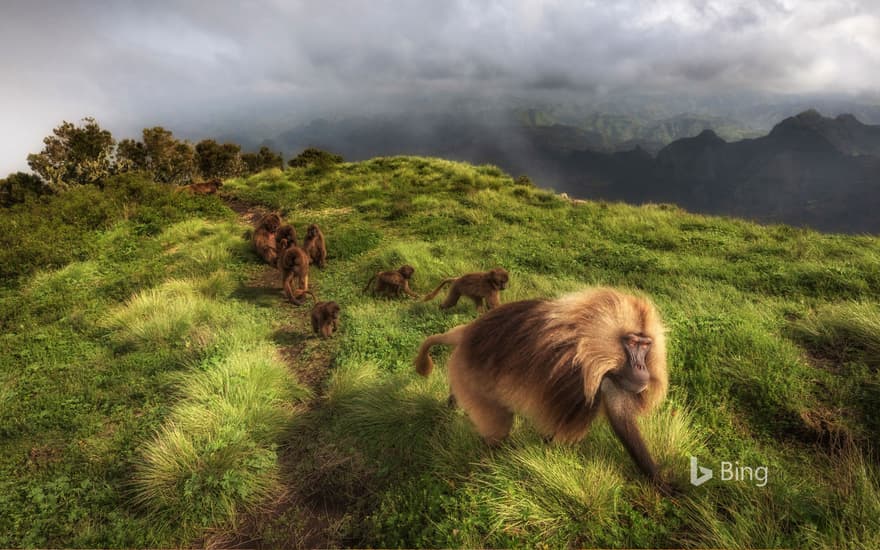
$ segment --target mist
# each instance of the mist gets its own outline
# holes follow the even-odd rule
[[[4,85],[0,90],[0,174],[26,168],[26,154],[40,150],[42,140],[59,122],[93,116],[117,138],[138,136],[144,126],[163,125],[185,139],[232,135],[251,146],[318,118],[373,117],[406,113],[482,113],[487,119],[513,106],[562,105],[579,112],[649,111],[655,115],[705,111],[724,116],[750,112],[749,124],[760,125],[759,106],[791,102],[799,107],[823,99],[859,105],[880,105],[876,75],[880,73],[880,7],[872,1],[763,2],[759,1],[633,1],[615,3],[536,1],[510,2],[254,2],[220,5],[168,2],[4,2],[0,8],[0,45]]]

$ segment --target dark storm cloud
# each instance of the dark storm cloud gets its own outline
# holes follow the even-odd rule
[[[287,124],[317,117],[403,108],[411,101],[435,102],[462,97],[567,93],[577,96],[596,93],[619,94],[630,92],[713,94],[718,91],[819,92],[876,92],[880,61],[880,9],[874,1],[649,0],[564,2],[560,1],[370,1],[292,2],[256,0],[242,3],[170,2],[53,2],[7,1],[0,4],[0,63],[4,79],[0,94],[0,173],[20,167],[27,152],[39,149],[39,139],[61,120],[93,115],[118,135],[133,135],[146,124],[162,124],[190,137],[240,126],[268,135]]]

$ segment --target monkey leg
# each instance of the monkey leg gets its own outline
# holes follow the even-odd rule
[[[483,298],[478,296],[474,297],[471,297],[471,298],[475,305],[478,313],[482,313],[484,311],[483,302]]]
[[[403,291],[409,296],[418,299],[421,297],[418,294],[411,290],[407,281],[404,281],[403,287]]]
[[[461,295],[456,288],[451,288],[449,293],[446,299],[441,303],[440,308],[443,309],[447,309],[455,306],[457,303]]]
[[[513,423],[513,413],[506,407],[485,394],[483,385],[474,380],[468,375],[466,363],[453,352],[448,368],[453,399],[461,406],[473,423],[477,431],[488,445],[495,446],[508,436]]]
[[[487,309],[492,309],[498,307],[500,304],[499,294],[497,291],[493,291],[486,299]]]
[[[651,456],[639,430],[636,420],[637,403],[634,396],[623,390],[618,389],[611,383],[606,380],[602,382],[601,390],[605,413],[614,432],[621,441],[631,457],[645,475],[653,482],[663,485],[660,479],[658,467]]]
[[[475,399],[468,404],[462,403],[462,407],[473,422],[478,432],[489,446],[497,446],[509,435],[513,422],[513,413],[505,407],[491,401]]]
[[[388,298],[394,297],[399,295],[399,287],[391,285],[385,283],[380,279],[376,281],[376,285],[374,288],[373,293],[381,297]]]
[[[293,278],[293,274],[291,273],[285,275],[283,282],[283,289],[285,296],[288,300],[292,300],[293,296],[292,284]]]

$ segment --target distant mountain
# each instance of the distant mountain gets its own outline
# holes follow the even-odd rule
[[[864,125],[849,114],[827,119],[811,109],[776,125],[767,136],[728,143],[709,129],[695,137],[678,140],[663,148],[655,158],[610,156],[611,161],[594,156],[572,155],[559,161],[565,166],[566,188],[572,195],[640,202],[652,201],[673,202],[694,211],[735,215],[758,220],[811,226],[822,230],[879,233],[880,223],[880,126]]]
[[[823,117],[816,111],[811,109],[793,117],[787,118],[773,129],[771,136],[775,134],[782,140],[786,135],[791,136],[798,134],[805,135],[819,135],[831,143],[836,150],[849,155],[869,155],[880,156],[880,126],[867,125],[862,123],[850,114],[842,114],[833,119]]]
[[[273,140],[274,145],[289,153],[312,145],[343,154],[350,161],[378,156],[404,154],[436,156],[476,163],[492,163],[515,175],[527,174],[539,184],[577,197],[642,202],[672,202],[694,211],[735,215],[767,222],[781,222],[832,231],[880,233],[880,126],[866,125],[848,113],[830,119],[811,109],[781,121],[764,136],[730,141],[723,137],[746,132],[727,119],[681,115],[645,122],[629,116],[568,113],[564,117],[551,111],[516,109],[502,115],[487,113],[472,117],[428,113],[396,117],[360,117],[333,121],[320,119],[288,131]],[[580,116],[579,127],[569,123]]]
[[[338,120],[316,119],[307,124],[295,127],[266,142],[293,153],[310,146],[329,146],[355,161],[383,154],[437,154],[443,150],[461,160],[480,160],[466,157],[474,152],[474,141],[500,143],[506,148],[517,144],[516,150],[531,149],[566,151],[588,150],[609,152],[631,150],[637,146],[654,153],[674,140],[695,135],[705,129],[711,129],[728,140],[756,137],[762,132],[744,126],[729,118],[684,114],[660,118],[627,114],[564,112],[531,108],[504,108],[494,111],[447,113],[424,113],[343,118]]]
[[[673,140],[695,135],[708,127],[730,139],[756,133],[726,118],[683,114],[661,118],[628,114],[600,113],[550,107],[541,109],[507,105],[496,110],[467,108],[454,112],[425,112],[391,115],[351,117],[334,120],[320,118],[283,132],[274,138],[263,143],[293,155],[308,147],[318,147],[340,153],[348,160],[362,160],[378,156],[404,154],[436,156],[475,163],[493,163],[514,174],[526,174],[550,187],[557,188],[575,182],[559,162],[566,155],[593,151],[611,153],[636,149],[656,153]]]
[[[669,117],[660,118],[627,114],[593,112],[585,116],[559,117],[547,112],[534,109],[529,110],[516,112],[515,116],[524,126],[533,128],[542,127],[569,128],[579,130],[589,139],[570,149],[587,149],[608,152],[630,150],[637,146],[655,153],[667,144],[680,138],[694,136],[706,129],[711,129],[728,141],[760,136],[762,132],[744,125],[730,118],[684,113]]]

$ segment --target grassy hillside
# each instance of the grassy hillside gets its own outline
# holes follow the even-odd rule
[[[277,439],[294,414],[293,405],[308,393],[293,380],[277,353],[274,338],[281,312],[234,297],[256,266],[234,215],[215,198],[195,198],[133,176],[111,181],[103,189],[79,188],[40,204],[23,205],[0,213],[10,241],[5,257],[20,259],[13,271],[27,274],[30,258],[40,257],[29,238],[11,239],[21,227],[38,235],[73,234],[84,258],[56,270],[46,270],[6,283],[0,302],[0,547],[136,547],[180,545],[203,535],[206,528],[233,525],[238,512],[252,510],[278,491]],[[54,259],[58,242],[50,239],[36,243]],[[81,224],[99,218],[102,224]]]
[[[839,236],[688,214],[674,207],[572,202],[513,180],[493,166],[477,167],[433,159],[403,157],[264,173],[223,186],[228,197],[281,210],[300,232],[312,221],[324,228],[329,250],[328,267],[310,277],[320,298],[342,304],[342,328],[331,341],[317,341],[307,333],[307,309],[284,305],[276,277],[250,252],[242,224],[209,199],[182,213],[156,219],[148,232],[131,219],[108,222],[73,264],[23,275],[2,294],[4,336],[0,350],[0,534],[0,546],[154,546],[184,544],[207,535],[211,541],[261,540],[267,544],[386,546],[690,546],[761,547],[818,545],[876,547],[880,542],[880,483],[877,463],[880,399],[880,243],[876,238]],[[576,446],[548,445],[520,418],[508,444],[491,451],[480,442],[463,412],[446,408],[445,350],[429,380],[415,376],[411,362],[422,337],[474,319],[472,303],[441,313],[436,303],[373,298],[360,292],[371,273],[405,263],[415,266],[414,289],[426,293],[444,277],[501,265],[512,273],[502,301],[555,296],[591,285],[610,285],[649,295],[657,303],[668,328],[671,392],[666,404],[642,424],[650,449],[683,494],[665,499],[646,483],[603,420]],[[769,467],[767,486],[718,479],[718,461]],[[689,456],[716,469],[716,478],[697,488],[688,483]],[[255,277],[276,288],[254,288]]]
[[[876,463],[863,457],[876,451],[880,382],[876,364],[880,251],[877,239],[823,235],[782,226],[763,227],[739,221],[690,215],[667,205],[640,208],[599,203],[572,204],[546,192],[517,184],[496,169],[416,158],[384,158],[323,171],[273,172],[228,184],[234,196],[280,209],[299,225],[314,221],[325,227],[331,255],[330,267],[315,278],[320,297],[342,303],[344,320],[321,406],[310,412],[289,438],[301,459],[291,467],[290,480],[307,480],[309,498],[335,510],[333,530],[347,544],[392,546],[519,546],[539,543],[612,546],[721,545],[763,546],[860,543],[871,547],[880,535]],[[411,361],[422,337],[473,319],[472,306],[462,304],[451,312],[439,312],[436,303],[378,300],[361,295],[360,288],[371,272],[404,263],[416,266],[415,287],[424,293],[445,276],[502,265],[511,271],[512,283],[503,300],[554,296],[592,284],[613,285],[650,294],[663,312],[670,334],[671,395],[666,408],[645,422],[651,447],[686,493],[678,499],[664,499],[644,483],[606,426],[600,426],[578,447],[546,446],[525,421],[515,429],[512,444],[492,453],[481,446],[462,413],[445,409],[446,384],[442,371],[425,382],[413,375]],[[696,489],[687,484],[687,457],[692,454],[709,463],[725,460],[770,468],[767,487],[716,480]]]

